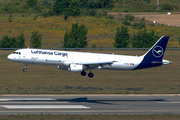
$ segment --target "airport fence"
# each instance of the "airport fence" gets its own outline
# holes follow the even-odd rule
[[[42,49],[57,50],[147,50],[150,48],[32,48],[35,49]],[[27,49],[25,48],[0,48],[0,50],[12,50],[23,49]],[[166,50],[180,50],[180,48],[166,48]]]

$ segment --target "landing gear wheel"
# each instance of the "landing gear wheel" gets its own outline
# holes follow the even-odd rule
[[[25,69],[24,67],[23,72],[27,72],[27,68],[26,70],[28,64],[25,63]]]
[[[91,78],[95,75],[93,73],[89,73],[88,76],[89,77]]]
[[[27,72],[27,69],[23,69],[23,72]]]
[[[84,71],[82,71],[81,74],[82,76],[86,76],[86,72]]]

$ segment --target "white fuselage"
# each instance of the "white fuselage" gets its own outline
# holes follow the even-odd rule
[[[29,64],[47,65],[58,66],[58,68],[64,70],[68,70],[69,64],[77,64],[81,65],[90,63],[88,66],[89,68],[94,69],[102,69],[121,70],[132,70],[138,66],[141,62],[143,60],[143,56],[138,56],[140,57],[134,56],[117,55],[111,54],[102,54],[98,53],[80,52],[74,52],[64,51],[52,50],[32,49],[20,49],[9,55],[8,58],[9,60],[20,63]],[[95,65],[92,63],[103,63],[106,61],[113,61],[113,63],[111,65],[107,64],[108,65],[104,64],[101,67],[101,64]]]
[[[94,76],[92,72],[91,71],[92,69],[99,69],[120,70],[133,70],[142,69],[164,65],[170,64],[171,62],[167,60],[162,59],[164,54],[169,37],[170,36],[162,36],[144,55],[140,56],[127,56],[123,55],[105,54],[96,53],[80,52],[74,52],[64,51],[52,50],[32,49],[20,49],[9,55],[8,56],[7,58],[12,61],[22,63],[26,64],[25,65],[25,69],[22,70],[26,73],[27,69],[26,70],[27,64],[49,65],[56,66],[58,67],[58,69],[64,70],[68,70],[71,72],[81,72],[81,76],[86,76],[86,70],[90,70],[89,71],[88,77],[92,78]]]

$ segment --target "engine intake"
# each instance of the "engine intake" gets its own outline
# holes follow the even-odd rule
[[[82,72],[83,70],[83,65],[71,64],[70,63],[68,70],[71,72]]]

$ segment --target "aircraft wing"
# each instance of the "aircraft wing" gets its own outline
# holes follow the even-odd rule
[[[85,61],[82,63],[80,63],[88,68],[97,69],[101,69],[105,66],[111,66],[111,64],[112,64],[117,61],[86,61],[85,63]]]
[[[101,65],[114,64],[112,63],[117,61],[92,61],[94,62],[91,61],[89,62],[84,62],[81,64],[86,65]]]
[[[63,63],[68,65],[71,64],[76,64],[83,65],[86,69],[90,68],[95,69],[100,69],[104,67],[105,66],[111,66],[111,64],[115,63],[113,62],[118,62],[116,61],[102,61],[99,60],[95,61],[70,61]]]

